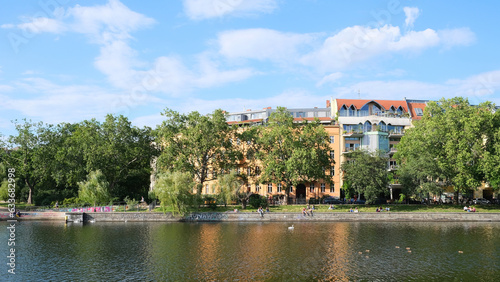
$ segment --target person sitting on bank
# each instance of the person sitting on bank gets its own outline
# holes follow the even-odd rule
[[[329,208],[327,209],[332,210],[336,208],[332,205],[334,204],[330,204]]]
[[[308,213],[305,207],[302,209],[302,212],[303,216],[307,216],[308,214]]]
[[[357,207],[355,207],[354,212],[354,213],[358,213],[359,211]]]
[[[352,206],[349,211],[350,212],[354,212],[354,209],[353,211]]]
[[[314,206],[312,206],[308,211],[310,215],[310,216],[314,216],[313,215]]]
[[[264,212],[262,207],[260,207],[259,206],[258,211],[261,216],[262,218],[264,213]]]
[[[465,206],[464,206],[463,210],[467,212],[469,211],[469,207]]]

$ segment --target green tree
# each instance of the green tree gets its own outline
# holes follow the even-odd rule
[[[78,182],[79,190],[79,198],[82,202],[87,203],[93,204],[94,206],[98,203],[108,203],[111,199],[109,189],[110,185],[103,173],[99,170],[90,172],[88,176],[86,181]]]
[[[488,123],[490,130],[486,131],[487,137],[485,138],[486,144],[485,148],[485,153],[482,164],[482,169],[485,175],[485,179],[490,185],[494,191],[500,191],[500,111],[495,111],[491,116],[490,122]]]
[[[259,144],[259,150],[256,155],[263,167],[262,172],[257,180],[262,183],[284,183],[286,187],[307,181],[316,181],[325,178],[327,182],[331,182],[331,179],[325,176],[325,169],[330,168],[333,162],[330,157],[329,153],[330,149],[328,136],[322,125],[316,120],[312,122],[295,123],[292,115],[284,107],[278,107],[276,111],[272,113],[266,127],[263,127],[258,140]],[[287,200],[291,191],[285,188]]]
[[[184,216],[188,209],[194,202],[194,195],[191,194],[194,184],[194,182],[191,174],[187,172],[173,172],[167,171],[167,172],[159,174],[155,183],[154,192],[160,201],[163,209],[165,213],[166,206],[172,206],[174,215],[176,212]]]
[[[186,172],[190,173],[197,184],[196,186],[197,194],[201,194],[203,185],[206,181],[215,179],[213,172],[222,171],[227,171],[234,166],[234,162],[240,154],[234,150],[231,138],[234,134],[233,130],[226,122],[225,113],[221,110],[216,110],[210,115],[202,115],[197,112],[192,112],[186,115],[167,109],[162,114],[167,118],[157,130],[158,136],[157,143],[161,144],[162,148],[160,156],[157,163],[160,172],[168,170]]]
[[[388,174],[387,167],[388,159],[383,152],[375,152],[373,153],[361,150],[360,150],[349,153],[348,160],[341,165],[344,182],[350,183],[351,188],[359,195],[363,194],[368,203],[373,202],[382,194],[386,195],[388,192]]]
[[[467,99],[459,97],[447,100],[443,99],[438,102],[429,102],[421,120],[415,123],[415,127],[408,129],[398,146],[398,151],[395,157],[400,160],[401,166],[408,166],[410,171],[418,165],[423,165],[422,172],[418,172],[419,182],[438,181],[447,186],[453,186],[456,194],[454,201],[458,201],[458,193],[463,193],[470,189],[476,189],[485,178],[484,173],[484,165],[485,149],[492,138],[488,138],[491,134],[491,117],[493,109],[493,104],[487,102],[477,106],[470,105]]]
[[[243,183],[234,170],[230,174],[219,175],[217,184],[218,186],[218,195],[219,199],[223,202],[225,206],[230,202],[238,197],[238,195],[243,189]]]
[[[135,175],[142,179],[142,189],[140,194],[145,194],[148,188],[149,173],[151,173],[150,164],[151,158],[156,154],[156,150],[151,130],[147,127],[142,129],[132,126],[130,121],[125,116],[119,116],[107,115],[105,122],[101,123],[95,120],[85,121],[78,126],[70,141],[77,148],[81,148],[83,155],[83,161],[86,166],[86,171],[101,170],[109,182],[110,193],[115,197],[122,198],[131,192],[125,190],[123,186],[127,186],[129,182],[133,181],[130,176]],[[67,151],[64,154],[76,155],[76,151]],[[82,160],[76,160],[72,165],[76,165]],[[133,186],[131,189],[138,188]]]
[[[53,133],[53,126],[44,124],[41,122],[36,123],[24,119],[23,122],[14,121],[17,135],[9,137],[9,144],[8,153],[5,157],[5,161],[9,167],[15,168],[16,172],[16,176],[22,180],[28,188],[27,204],[32,204],[32,197],[35,189],[45,180],[49,177],[50,168],[53,163],[53,149],[49,146]]]

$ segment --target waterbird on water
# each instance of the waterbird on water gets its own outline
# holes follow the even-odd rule
[[[290,230],[294,230],[294,225],[291,226],[287,228]]]

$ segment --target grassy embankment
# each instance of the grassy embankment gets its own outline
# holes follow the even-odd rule
[[[402,205],[382,205],[381,208],[390,207],[390,212],[463,212],[463,205]],[[329,205],[315,205],[315,212],[346,212],[357,206],[360,212],[375,212],[378,206],[372,205],[334,205],[335,209],[333,210],[328,210]],[[241,205],[229,205],[226,207],[222,206],[218,206],[214,209],[206,207],[202,207],[198,209],[192,209],[191,212],[221,212],[232,211],[237,208],[239,212],[254,212],[257,210],[247,206],[247,209],[243,210]],[[281,206],[270,206],[270,212],[301,212],[306,205],[283,205]],[[476,212],[500,212],[500,205],[474,205]],[[149,212],[147,207],[128,209],[127,212]],[[23,210],[28,210],[32,208],[24,203],[16,203],[16,208]],[[124,212],[124,205],[115,206],[115,211],[120,212]],[[0,203],[0,209],[6,210],[7,206],[7,203]],[[158,206],[152,211],[157,212],[164,212],[161,207]],[[172,212],[171,208],[167,207],[165,212]]]

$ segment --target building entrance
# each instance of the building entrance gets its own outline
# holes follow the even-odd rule
[[[305,204],[306,202],[306,187],[304,184],[300,184],[296,186],[296,204]]]

